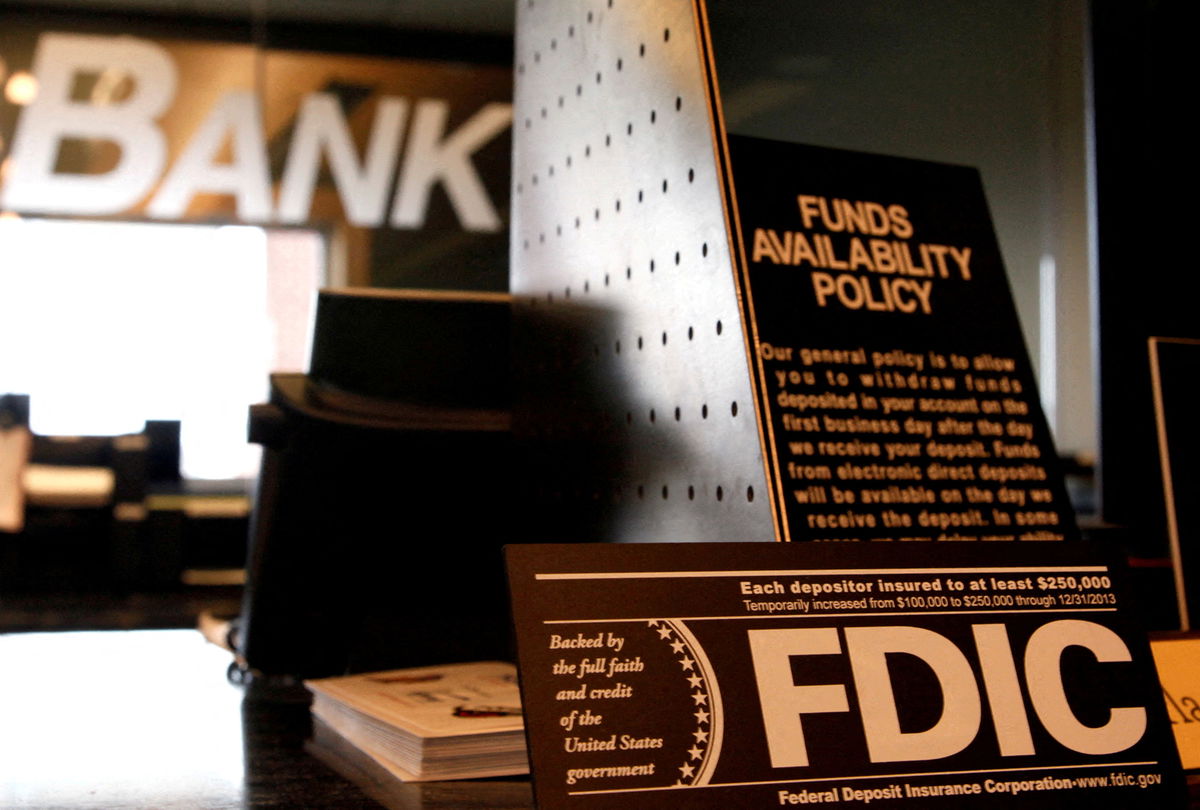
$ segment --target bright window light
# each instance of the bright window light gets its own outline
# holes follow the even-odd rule
[[[185,477],[215,479],[251,476],[257,470],[258,448],[246,443],[247,406],[266,398],[269,372],[303,370],[315,291],[322,277],[321,239],[316,233],[294,231],[271,233],[257,227],[114,223],[2,219],[0,231],[0,391],[31,394],[31,429],[42,435],[112,435],[140,431],[146,419],[179,419],[182,423],[182,471]]]

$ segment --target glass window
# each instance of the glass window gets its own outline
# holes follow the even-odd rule
[[[181,466],[184,477],[211,479],[245,478],[256,473],[259,449],[246,441],[247,407],[266,396],[269,372],[304,370],[315,291],[323,279],[324,251],[320,234],[307,231],[268,231],[258,227],[56,221],[10,217],[0,220],[0,391],[30,394],[32,431],[45,435],[111,435],[140,431],[146,419],[181,419]]]

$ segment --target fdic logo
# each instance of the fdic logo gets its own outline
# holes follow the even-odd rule
[[[912,626],[844,627],[845,653],[836,628],[770,629],[748,631],[771,762],[774,768],[809,766],[809,757],[801,717],[809,713],[850,712],[846,686],[838,683],[795,685],[791,663],[792,657],[848,655],[870,761],[887,762],[942,759],[960,753],[975,740],[980,730],[983,710],[980,689],[969,659],[954,641],[930,629]],[[1000,754],[1009,757],[1035,754],[1034,741],[1022,695],[1021,676],[1036,717],[1048,734],[1067,749],[1087,755],[1113,754],[1131,748],[1145,736],[1148,714],[1143,706],[1109,707],[1107,723],[1088,726],[1077,717],[1063,681],[1061,658],[1069,647],[1082,647],[1100,664],[1131,661],[1130,650],[1115,632],[1095,622],[1067,619],[1048,622],[1034,631],[1026,643],[1019,669],[1005,625],[987,622],[971,626],[976,656]],[[941,717],[932,727],[919,731],[902,731],[887,655],[900,653],[918,657],[934,674],[943,699]]]
[[[451,105],[445,99],[384,96],[379,100],[363,156],[359,156],[337,96],[319,91],[304,95],[294,121],[277,196],[273,199],[261,100],[253,91],[238,89],[223,92],[169,167],[167,138],[158,123],[176,99],[179,74],[167,48],[144,39],[47,33],[39,38],[32,70],[37,92],[22,111],[13,136],[0,207],[24,213],[94,216],[116,215],[134,208],[153,192],[143,211],[153,219],[183,219],[194,196],[203,193],[232,195],[239,220],[297,224],[307,221],[323,156],[327,161],[348,222],[355,226],[417,228],[423,225],[433,187],[440,182],[464,230],[496,232],[503,224],[471,159],[472,155],[511,125],[511,104],[499,102],[485,104],[453,131],[445,131]],[[104,172],[83,174],[55,171],[61,145],[68,140],[104,140],[119,147],[117,165]],[[131,91],[122,98],[102,105],[73,97],[72,90],[80,74],[128,76]],[[232,161],[218,161],[226,142],[232,145]],[[401,148],[406,124],[409,132],[401,164]],[[395,193],[388,212],[389,191],[395,183]]]

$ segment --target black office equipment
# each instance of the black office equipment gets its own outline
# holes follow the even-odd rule
[[[248,667],[261,673],[309,677],[505,655],[509,641],[499,551],[505,539],[511,465],[508,400],[508,297],[503,294],[360,290],[320,292],[309,374],[272,374],[270,403],[251,408],[250,436],[266,448],[251,524],[251,540],[239,648]]]

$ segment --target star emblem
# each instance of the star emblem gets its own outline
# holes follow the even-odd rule
[[[676,641],[672,642],[670,646],[676,654],[684,652],[685,645],[683,641],[677,639]]]
[[[694,660],[687,656],[679,661],[684,670],[692,670],[695,662]]]
[[[696,739],[696,743],[707,742],[709,732],[705,730],[700,729],[692,733]]]
[[[662,627],[657,630],[661,639],[665,639],[670,637],[671,633],[671,627]]]
[[[697,719],[698,723],[704,723],[708,722],[709,714],[706,710],[701,709],[694,713],[694,715]]]
[[[692,695],[695,705],[707,705],[707,694],[698,691]]]
[[[683,778],[693,778],[695,770],[693,766],[685,763],[684,765],[680,766],[680,770]]]
[[[698,688],[703,682],[703,678],[698,675],[694,674],[688,677],[688,680],[692,688]]]
[[[703,754],[703,750],[697,747],[698,746],[693,746],[688,752],[691,756],[692,759],[700,759]]]

